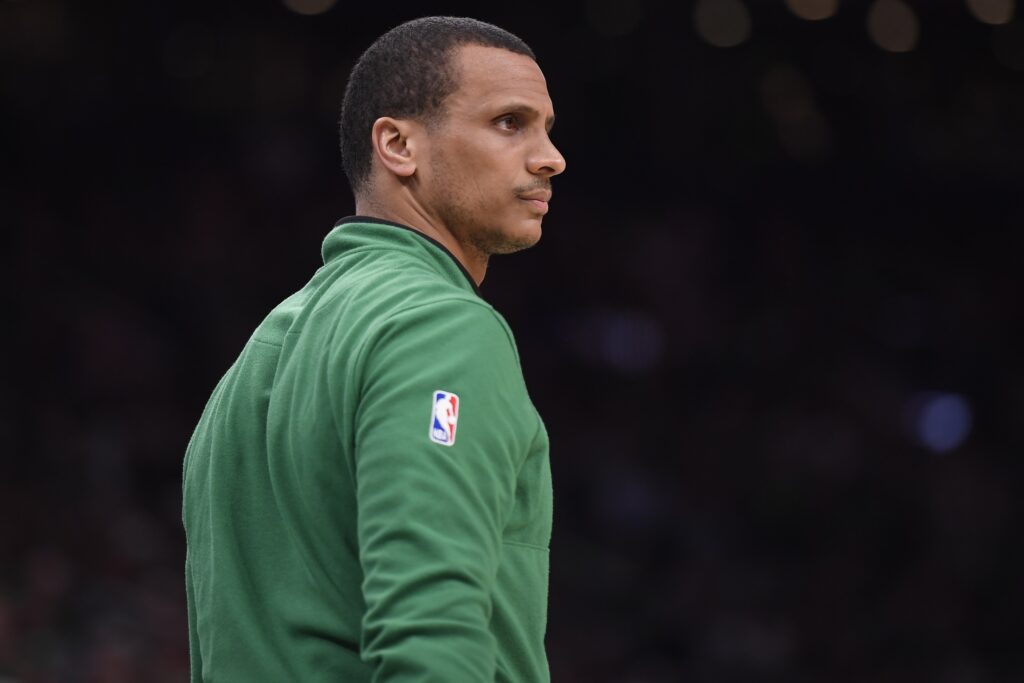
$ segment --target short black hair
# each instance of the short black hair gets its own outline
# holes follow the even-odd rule
[[[414,119],[430,124],[441,113],[444,100],[457,89],[458,83],[451,56],[455,48],[468,44],[500,48],[537,59],[528,45],[518,37],[494,25],[470,18],[433,16],[416,19],[396,26],[378,38],[362,55],[352,69],[342,103],[339,128],[343,167],[354,193],[358,193],[368,179],[372,156],[371,132],[374,121],[383,116]]]

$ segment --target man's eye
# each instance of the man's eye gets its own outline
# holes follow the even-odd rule
[[[518,128],[518,122],[515,116],[511,115],[506,116],[502,117],[498,120],[498,126],[506,130],[514,130]]]

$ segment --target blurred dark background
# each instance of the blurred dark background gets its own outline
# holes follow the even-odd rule
[[[1024,376],[1020,266],[1024,240],[1024,15],[1012,0],[786,0],[703,0],[670,6],[615,0],[556,3],[353,3],[310,0],[247,3],[0,1],[0,86],[5,328],[0,349],[0,682],[185,681],[188,673],[179,476],[185,445],[209,393],[266,311],[305,282],[320,263],[320,240],[353,206],[337,153],[335,123],[348,69],[373,38],[400,21],[426,14],[474,15],[518,33],[532,45],[548,78],[559,121],[553,136],[568,161],[537,249],[493,261],[483,292],[515,329],[530,390],[551,434],[556,497],[548,645],[555,682],[932,681],[947,683],[1024,680],[1022,553]]]

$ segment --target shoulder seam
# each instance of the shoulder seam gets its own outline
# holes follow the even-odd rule
[[[523,542],[503,539],[502,542],[504,544],[522,547],[547,553],[550,552],[550,548],[534,544]]]
[[[258,338],[258,337],[253,336],[250,341],[273,347],[279,349],[283,348],[282,344]],[[288,332],[286,330],[286,335]]]

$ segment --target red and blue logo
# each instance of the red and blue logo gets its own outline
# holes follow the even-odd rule
[[[433,393],[433,404],[430,434],[430,439],[436,443],[449,446],[453,445],[455,440],[460,398],[454,393],[436,389]]]

